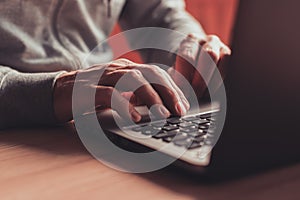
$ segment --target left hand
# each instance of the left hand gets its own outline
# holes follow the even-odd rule
[[[201,98],[204,94],[206,90],[207,86],[204,80],[200,74],[196,71],[199,70],[203,72],[203,70],[207,80],[211,79],[215,70],[216,70],[214,66],[220,62],[224,57],[231,54],[230,48],[221,41],[218,36],[214,35],[208,35],[205,39],[201,39],[190,33],[187,38],[182,41],[178,51],[178,54],[176,58],[175,66],[169,69],[169,73],[175,82],[182,90],[185,94],[186,98],[190,96],[190,87],[191,85],[193,89],[198,98]],[[224,70],[220,64],[218,67],[221,72],[225,71]],[[206,53],[211,56],[212,60],[207,59]],[[187,80],[190,86],[187,86],[187,82],[182,80],[184,78]],[[204,65],[210,65],[208,66],[202,66]],[[197,66],[197,70],[195,68]]]

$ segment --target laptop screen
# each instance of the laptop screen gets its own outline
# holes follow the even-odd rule
[[[222,134],[217,146],[215,155],[224,163],[230,159],[231,161],[237,159],[244,160],[244,165],[251,165],[254,161],[258,162],[270,164],[286,160],[300,159],[299,141],[300,139],[300,125],[299,121],[300,117],[300,37],[300,14],[299,9],[300,5],[300,1],[294,0],[279,1],[267,0],[242,0],[240,3],[236,21],[232,45],[233,53],[230,59],[225,85],[227,97],[227,116]]]

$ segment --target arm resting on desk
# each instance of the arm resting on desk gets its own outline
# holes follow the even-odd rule
[[[49,73],[22,73],[8,67],[0,66],[0,129],[11,127],[27,126],[32,125],[45,125],[52,124],[56,123],[52,102],[52,89],[55,79],[61,72]]]

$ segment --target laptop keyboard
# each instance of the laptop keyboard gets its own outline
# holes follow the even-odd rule
[[[172,143],[177,146],[184,147],[187,149],[192,149],[199,148],[205,145],[211,145],[214,131],[216,127],[215,121],[218,112],[209,112],[211,113],[200,114],[184,117],[172,117],[167,119],[163,121],[159,121],[153,122],[147,124],[137,125],[130,128],[133,131],[150,137],[159,140],[161,140],[167,143]]]

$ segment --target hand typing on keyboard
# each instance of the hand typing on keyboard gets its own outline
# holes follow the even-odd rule
[[[131,118],[135,122],[141,121],[141,116],[135,108],[134,105],[146,105],[156,117],[166,118],[172,115],[180,116],[185,115],[190,106],[188,101],[181,90],[177,86],[168,74],[168,73],[157,66],[145,64],[138,64],[125,59],[119,59],[107,64],[94,66],[89,68],[65,73],[58,77],[54,89],[54,105],[57,118],[62,122],[66,122],[72,119],[74,115],[81,115],[92,110],[95,106],[100,109],[112,108],[112,102],[114,102],[114,109],[118,114],[124,118]],[[73,105],[76,109],[76,114],[72,109],[72,94],[75,82],[79,100],[76,98],[76,105]],[[90,105],[91,98],[95,100],[95,105]],[[96,95],[91,97],[92,91],[96,91]],[[96,82],[91,81],[96,79]]]
[[[204,38],[198,38],[195,34],[191,34],[184,40],[183,40],[179,49],[178,54],[176,58],[176,62],[174,67],[169,69],[169,73],[175,82],[182,90],[186,96],[186,97],[190,97],[191,94],[190,87],[185,84],[189,84],[193,89],[197,97],[200,98],[204,95],[207,85],[203,77],[204,75],[206,80],[210,80],[213,74],[216,69],[216,64],[218,64],[222,59],[231,54],[231,49],[221,41],[218,36],[214,35],[208,35]],[[217,66],[222,76],[224,71],[223,65],[222,65]],[[184,77],[188,82],[182,80]],[[210,60],[209,55],[211,58]]]

